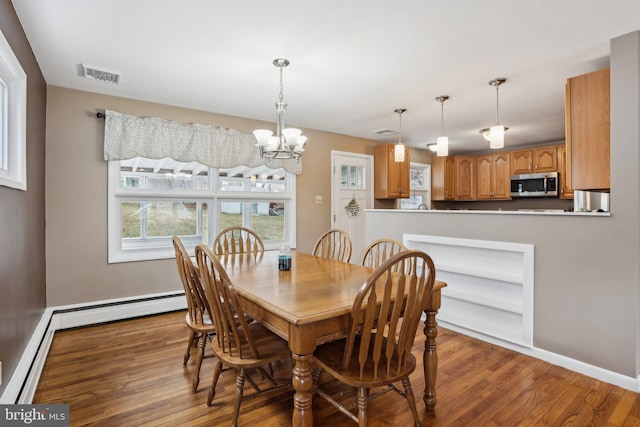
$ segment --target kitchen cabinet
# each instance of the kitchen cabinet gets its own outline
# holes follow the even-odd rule
[[[506,152],[492,155],[476,156],[476,167],[477,171],[476,178],[476,198],[479,200],[504,200],[511,199],[510,192],[510,153]]]
[[[560,190],[559,199],[574,199],[573,190],[568,179],[567,169],[567,165],[566,146],[558,146],[557,149],[558,162],[559,184],[559,192]]]
[[[455,200],[455,181],[454,177],[455,161],[453,156],[442,156],[440,157],[432,156],[431,165],[431,177],[432,193],[431,198],[436,201]]]
[[[410,198],[410,159],[408,150],[405,146],[405,157],[403,162],[395,162],[394,153],[394,144],[381,144],[375,147],[374,156],[374,197],[377,199],[387,199]]]
[[[454,156],[455,162],[454,174],[455,180],[455,200],[475,200],[476,188],[475,180],[476,176],[475,169],[476,162],[475,161],[475,156]]]
[[[566,86],[565,111],[565,126],[567,165],[567,174],[571,188],[575,190],[602,190],[610,188],[610,72],[608,68],[568,79]]]
[[[511,153],[510,168],[510,175],[521,174],[557,171],[557,150],[555,145],[551,147],[545,147],[527,150],[513,151]]]

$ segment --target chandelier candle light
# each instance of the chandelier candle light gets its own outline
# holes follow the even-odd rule
[[[278,101],[275,103],[277,115],[276,134],[274,137],[272,131],[264,129],[255,130],[253,133],[257,141],[256,147],[258,147],[261,158],[274,159],[294,159],[298,160],[301,156],[308,137],[301,135],[301,130],[293,128],[285,128],[285,115],[287,103],[283,101],[283,68],[288,66],[290,62],[286,59],[281,58],[273,60],[273,64],[280,69],[280,89]]]
[[[402,114],[407,110],[403,108],[399,108],[394,110],[394,112],[399,114],[399,138],[397,143],[394,148],[394,158],[395,162],[403,162],[405,159],[405,147],[402,143]]]
[[[444,120],[443,105],[445,101],[449,99],[449,96],[444,95],[434,98],[441,103],[441,134],[436,140],[436,150],[437,156],[448,156],[448,137],[444,133]]]
[[[506,78],[497,78],[489,81],[490,86],[495,86],[496,90],[496,125],[480,130],[482,136],[490,142],[490,148],[495,149],[504,148],[504,135],[509,128],[499,124],[499,86],[506,82]]]

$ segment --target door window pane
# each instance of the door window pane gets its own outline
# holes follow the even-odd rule
[[[364,166],[345,165],[341,165],[341,189],[347,189],[360,190],[365,189],[364,182],[365,182],[364,171]]]

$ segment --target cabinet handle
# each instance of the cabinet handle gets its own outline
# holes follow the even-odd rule
[[[538,168],[538,164],[535,165],[535,169],[537,172]]]

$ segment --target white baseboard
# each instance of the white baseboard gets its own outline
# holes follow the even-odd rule
[[[545,350],[534,347],[529,348],[495,338],[442,321],[438,319],[438,325],[444,328],[470,336],[490,343],[505,348],[527,355],[596,379],[611,384],[636,392],[640,392],[640,377],[636,378],[624,375],[592,365],[564,356]]]
[[[55,332],[59,330],[167,312],[186,308],[186,300],[183,292],[169,292],[142,296],[47,308],[44,312],[23,354],[0,399],[0,404],[31,404]]]
[[[187,308],[184,293],[178,292],[142,296],[134,298],[126,298],[83,304],[46,308],[23,354],[0,399],[0,404],[31,404],[55,331],[64,329],[173,311]],[[614,385],[636,392],[640,392],[640,379],[627,376],[544,350],[536,348],[528,348],[462,328],[438,320],[439,326],[515,351],[525,354]]]

